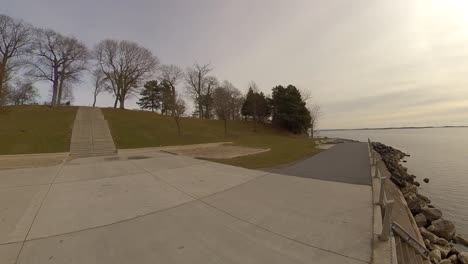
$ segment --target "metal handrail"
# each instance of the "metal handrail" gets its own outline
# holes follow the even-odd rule
[[[422,256],[426,259],[428,259],[429,254],[429,250],[422,244],[418,241],[402,227],[397,223],[396,222],[392,222],[392,229],[393,233],[399,236],[407,243],[412,247]]]
[[[394,201],[392,200],[387,200],[385,189],[385,182],[386,177],[381,177],[381,173],[378,167],[378,160],[375,155],[372,147],[372,143],[369,138],[368,140],[369,155],[371,162],[371,175],[372,173],[372,166],[376,167],[375,168],[374,173],[374,177],[380,179],[381,183],[378,205],[380,205],[384,210],[384,216],[383,221],[382,232],[379,236],[379,239],[383,241],[387,241],[390,237],[392,233],[397,235],[400,237],[413,248],[422,256],[426,259],[428,259],[429,252],[428,249],[410,234],[396,222],[392,221],[391,218]]]

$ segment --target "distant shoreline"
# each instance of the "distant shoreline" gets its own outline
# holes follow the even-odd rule
[[[322,129],[318,130],[319,132],[326,131],[346,131],[365,130],[387,130],[406,129],[419,129],[438,128],[467,128],[468,126],[468,125],[461,125],[457,126],[431,126],[411,127],[393,127],[373,128],[361,128],[341,129]]]

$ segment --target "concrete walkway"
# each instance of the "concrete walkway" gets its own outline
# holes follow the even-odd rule
[[[234,167],[155,151],[142,154],[130,153],[107,157],[79,158],[60,165],[40,168],[0,171],[0,263],[42,264],[47,263],[74,263],[78,264],[109,263],[243,263],[320,263],[324,264],[347,263],[354,264],[371,262],[372,214],[371,190],[369,186],[349,184],[282,175]]]
[[[79,157],[84,157],[106,155],[111,155],[117,153],[113,140],[106,120],[105,120],[100,108],[84,107],[79,107],[74,123],[70,148],[70,156],[74,158]]]
[[[367,143],[357,142],[355,143],[346,143],[338,144],[329,149],[311,157],[293,164],[276,168],[270,169],[267,171],[281,174],[316,179],[362,185],[371,185],[371,181]]]

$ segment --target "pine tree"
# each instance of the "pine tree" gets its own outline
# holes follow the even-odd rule
[[[286,88],[280,85],[273,88],[271,103],[273,114],[273,123],[281,127],[285,128],[294,133],[303,133],[310,125],[311,118],[309,110],[306,108],[306,104],[297,88],[292,85],[288,85]]]
[[[250,87],[241,110],[243,116],[251,117],[254,122],[254,131],[256,128],[257,122],[264,122],[271,114],[271,113],[268,101],[263,92],[256,92]]]
[[[137,103],[140,107],[142,109],[149,109],[153,112],[156,110],[161,108],[162,94],[161,88],[159,84],[156,80],[152,80],[145,83],[144,88],[141,92],[140,95],[141,96],[138,102]]]

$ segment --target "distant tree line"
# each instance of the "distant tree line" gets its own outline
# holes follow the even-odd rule
[[[213,67],[209,64],[195,64],[184,71],[179,66],[171,64],[162,65],[157,57],[148,49],[132,41],[108,39],[100,41],[93,49],[89,49],[83,42],[73,37],[63,35],[53,30],[36,28],[20,20],[4,15],[0,15],[0,105],[16,105],[37,103],[38,91],[34,84],[39,81],[50,82],[50,106],[56,107],[73,98],[73,88],[81,82],[85,73],[91,73],[94,87],[92,105],[96,105],[98,96],[104,92],[111,94],[114,99],[113,107],[123,109],[128,98],[135,96],[139,97],[138,105],[143,109],[174,117],[179,134],[181,134],[181,116],[185,115],[187,108],[182,95],[186,95],[192,100],[194,108],[192,116],[201,119],[218,119],[224,121],[224,131],[228,132],[229,122],[235,120],[251,120],[256,132],[258,124],[271,123],[295,133],[304,133],[311,125],[315,125],[320,112],[307,107],[307,98],[293,85],[273,87],[271,96],[264,95],[253,81],[249,86],[248,91],[245,95],[228,80],[220,81],[213,75]]]

